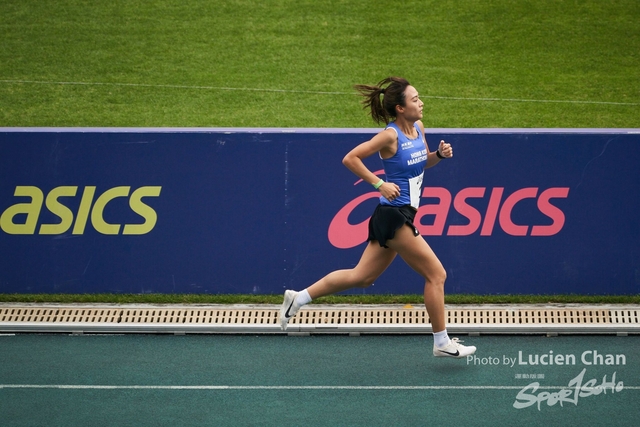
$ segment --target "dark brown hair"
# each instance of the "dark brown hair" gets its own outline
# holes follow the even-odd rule
[[[410,84],[406,79],[399,77],[387,77],[374,86],[368,85],[354,85],[355,89],[365,98],[362,102],[364,109],[370,108],[370,113],[374,121],[387,124],[393,120],[396,116],[395,105],[405,106],[405,90]]]

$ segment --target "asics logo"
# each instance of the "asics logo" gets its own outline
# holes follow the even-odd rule
[[[569,187],[555,187],[544,189],[536,187],[521,188],[512,193],[506,192],[504,187],[472,187],[464,188],[453,194],[445,187],[423,187],[421,196],[429,201],[419,207],[414,222],[420,234],[427,236],[468,236],[472,235],[491,236],[498,227],[505,233],[512,236],[552,236],[558,234],[565,226],[565,214],[559,206],[563,206],[562,199],[568,199]],[[379,198],[380,194],[376,191],[363,194],[350,201],[336,213],[328,228],[328,239],[335,248],[346,249],[354,247],[366,241],[368,233],[368,218],[360,223],[354,224],[349,221],[350,215],[360,205],[370,200]],[[517,224],[513,217],[512,213],[520,203],[532,212],[537,212],[535,219],[530,219],[531,224]],[[467,223],[462,225],[454,224],[448,225],[447,220],[451,210],[467,218]],[[363,182],[359,180],[356,184]]]
[[[132,190],[131,186],[120,186],[108,189],[100,194],[96,192],[97,186],[85,186],[84,188],[76,186],[59,186],[46,191],[34,186],[15,186],[14,196],[22,202],[6,207],[0,207],[0,230],[13,235],[61,235],[70,232],[74,235],[83,235],[89,222],[97,232],[106,235],[142,235],[151,232],[155,227],[158,217],[157,211],[144,199],[160,197],[162,186],[145,186]],[[107,223],[104,211],[116,212],[110,216],[117,218],[120,214],[120,220],[115,223]],[[141,219],[131,221],[124,219],[131,216],[129,210],[138,215]],[[49,217],[58,217],[50,222]],[[21,198],[28,198],[26,204]]]

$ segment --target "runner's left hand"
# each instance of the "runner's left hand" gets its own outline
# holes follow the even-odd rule
[[[450,158],[453,157],[453,149],[451,145],[452,144],[447,143],[443,140],[441,140],[439,145],[438,150],[442,156],[446,158]]]

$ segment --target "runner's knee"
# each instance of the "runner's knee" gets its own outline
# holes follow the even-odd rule
[[[360,288],[367,288],[371,286],[374,283],[375,279],[374,277],[362,277],[356,282],[356,286]]]
[[[426,286],[432,286],[442,288],[444,289],[444,284],[446,280],[447,276],[446,272],[443,268],[429,275],[426,279]]]
[[[370,287],[374,282],[377,277],[373,275],[369,274],[362,274],[356,271],[354,271],[352,276],[353,282],[354,287],[365,288]]]

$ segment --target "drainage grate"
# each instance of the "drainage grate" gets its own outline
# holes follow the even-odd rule
[[[309,325],[317,324],[321,325],[326,324],[351,325],[412,324],[430,324],[428,315],[425,309],[406,309],[401,308],[393,309],[330,309],[332,308],[320,309],[308,308],[300,311],[289,323],[292,325],[300,324]]]
[[[627,323],[638,324],[638,310],[581,309],[501,309],[450,309],[446,311],[447,324],[553,324],[596,324]],[[290,321],[290,324],[322,324],[326,323],[347,324],[427,324],[431,322],[425,309],[417,309],[412,307],[397,309],[354,309],[337,311],[332,309],[324,310],[308,309],[303,311]]]
[[[612,310],[596,309],[546,309],[542,310],[528,309],[507,310],[503,309],[499,310],[452,310],[448,311],[447,323],[476,324],[592,324],[615,323],[612,319]],[[635,310],[637,323],[637,314],[638,310]]]
[[[57,332],[76,331],[99,332],[174,332],[229,333],[280,333],[278,318],[279,307],[265,306],[170,307],[164,306],[14,306],[0,305],[0,331],[40,331]],[[508,307],[464,306],[448,307],[446,311],[447,328],[458,333],[533,333],[540,332],[571,333],[591,332],[596,333],[640,333],[640,307],[591,307],[516,306]],[[288,332],[314,332],[318,331],[388,333],[430,333],[430,319],[424,307],[402,306],[311,306],[304,307],[289,323]]]
[[[167,323],[190,324],[219,324],[223,325],[238,324],[250,324],[273,325],[277,324],[278,311],[271,309],[235,309],[227,308],[225,309],[126,309],[122,310],[118,323]]]
[[[41,323],[45,322],[58,323],[62,322],[85,323],[113,323],[119,321],[121,309],[86,308],[30,308],[10,307],[8,308],[0,308],[0,322],[26,322]]]

